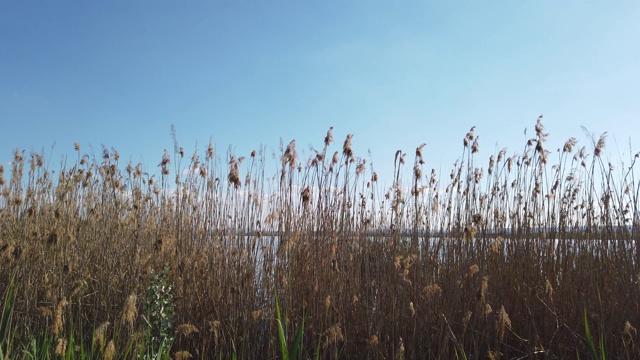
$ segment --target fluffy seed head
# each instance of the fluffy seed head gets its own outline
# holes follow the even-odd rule
[[[175,356],[175,360],[184,360],[193,358],[193,357],[190,352],[186,351],[179,351],[174,354]]]
[[[253,321],[256,321],[263,317],[262,316],[264,312],[262,309],[260,309],[252,312],[252,317]]]
[[[324,142],[325,146],[329,146],[333,141],[333,137],[332,133],[333,127],[332,125],[327,132],[327,134],[324,140]]]
[[[563,152],[571,153],[573,151],[573,147],[577,144],[577,142],[576,138],[572,137],[566,141],[563,147]]]
[[[334,154],[332,158],[332,164],[337,164],[339,161],[339,152],[337,151],[335,152],[334,153]]]
[[[493,312],[492,308],[489,303],[485,304],[484,313],[485,318],[489,317]]]
[[[476,232],[476,228],[471,224],[467,224],[464,229],[463,238],[465,240],[471,241],[473,238]]]
[[[36,309],[40,317],[48,318],[52,317],[53,313],[50,308],[43,306],[41,306]]]
[[[504,339],[505,332],[507,328],[511,329],[511,321],[504,307],[505,306],[502,306],[498,314],[496,321],[496,330],[501,341],[505,340]]]
[[[216,345],[217,346],[218,346],[220,335],[221,326],[221,322],[217,320],[213,321],[209,321],[209,328],[210,332],[212,332],[214,336],[214,341]]]
[[[115,345],[113,339],[109,341],[104,352],[103,359],[104,360],[111,360],[115,359],[116,352],[115,349]]]
[[[55,313],[53,326],[52,333],[53,333],[55,337],[57,337],[62,329],[63,323],[63,319],[62,315],[64,308],[68,305],[67,301],[63,298],[58,304],[55,310]]]
[[[343,154],[346,158],[346,161],[353,158],[353,152],[351,147],[351,143],[353,135],[352,134],[348,134],[344,142],[343,147]]]
[[[178,332],[184,336],[188,336],[199,331],[195,325],[188,323],[184,323],[186,324],[182,324],[177,327]]]
[[[329,346],[335,344],[344,340],[344,336],[340,326],[339,324],[335,324],[328,329],[324,332],[325,337],[325,341],[323,345],[325,349]]]
[[[629,321],[626,321],[624,327],[623,332],[623,336],[629,339],[632,339],[636,337],[637,336],[637,332],[636,328],[631,325]]]
[[[308,205],[311,199],[311,192],[309,186],[308,186],[306,187],[305,187],[301,194],[302,201],[305,206]]]
[[[133,329],[134,322],[137,315],[137,307],[136,309],[137,296],[134,292],[128,296],[126,300],[123,308],[122,317],[121,317],[123,322],[129,325],[130,329]]]
[[[209,142],[206,155],[206,159],[208,160],[213,159],[215,154],[214,151],[213,143]]]
[[[234,155],[230,155],[228,180],[230,184],[234,185],[235,188],[239,188],[241,185],[238,163]]]
[[[83,280],[79,280],[74,283],[74,286],[70,295],[70,298],[73,298],[77,296],[82,294],[88,287],[87,281]]]
[[[490,252],[494,254],[500,254],[503,247],[503,244],[504,240],[502,237],[498,236],[490,245]]]
[[[367,344],[372,347],[374,347],[378,345],[379,343],[379,339],[377,335],[373,335],[367,340]]]
[[[485,275],[482,280],[481,286],[478,292],[478,299],[480,303],[480,304],[484,304],[486,301],[486,295],[488,288],[488,284],[489,276]]]
[[[360,176],[365,170],[365,165],[366,161],[364,160],[363,160],[359,162],[356,169],[356,176]]]
[[[95,330],[93,336],[93,344],[98,346],[98,348],[102,348],[105,344],[105,334],[107,329],[110,324],[111,323],[107,321],[99,325]]]
[[[423,143],[416,149],[416,157],[420,165],[424,164],[422,150],[426,145],[427,144]]]
[[[594,156],[596,157],[600,157],[601,155],[601,153],[605,146],[605,141],[608,134],[606,133],[608,132],[604,132],[600,137],[598,141],[594,150]]]
[[[467,275],[468,278],[472,278],[475,274],[479,272],[479,267],[477,264],[473,264],[475,265],[470,266],[468,270]]]
[[[295,140],[292,140],[288,145],[281,159],[281,160],[284,167],[287,163],[288,164],[290,168],[294,168],[296,164],[297,157],[298,157],[296,149],[296,144]]]
[[[54,352],[55,355],[58,356],[63,356],[66,352],[67,344],[67,340],[64,338],[58,338]]]
[[[420,295],[424,298],[429,298],[433,297],[438,296],[442,293],[442,290],[440,286],[436,284],[431,284],[424,287]]]
[[[472,146],[472,153],[476,153],[479,152],[479,146],[478,139],[479,141],[479,136],[477,136],[474,140]]]

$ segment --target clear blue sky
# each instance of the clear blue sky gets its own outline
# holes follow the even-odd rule
[[[581,124],[598,135],[609,130],[608,154],[628,153],[628,139],[640,151],[640,1],[414,1],[214,1],[36,1],[0,0],[0,163],[8,165],[13,149],[44,150],[56,162],[66,154],[72,155],[75,140],[88,152],[90,144],[99,156],[101,144],[118,149],[123,161],[141,161],[152,171],[166,149],[173,150],[169,127],[175,123],[179,143],[191,154],[197,142],[202,155],[211,137],[221,155],[232,144],[239,157],[262,145],[277,151],[281,137],[285,144],[295,138],[299,152],[310,156],[309,145],[320,148],[328,126],[334,126],[337,151],[347,133],[352,133],[355,154],[367,158],[370,148],[377,171],[388,179],[396,150],[403,149],[411,160],[416,147],[424,142],[426,166],[447,172],[462,150],[462,137],[475,124],[483,160],[505,146],[510,153],[522,151],[525,126],[532,130],[538,115],[543,114],[553,150],[572,135],[587,145]]]

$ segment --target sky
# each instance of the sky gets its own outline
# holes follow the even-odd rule
[[[164,149],[174,152],[170,126],[175,125],[177,143],[190,155],[197,148],[203,156],[210,139],[221,156],[230,148],[239,158],[264,145],[268,158],[294,138],[302,158],[312,156],[311,148],[321,149],[327,129],[334,126],[335,150],[340,150],[346,134],[352,134],[355,155],[372,161],[381,179],[391,180],[395,152],[402,149],[411,160],[417,146],[425,142],[425,167],[446,175],[462,152],[462,138],[473,125],[480,138],[480,159],[485,159],[507,146],[509,154],[521,152],[539,115],[543,114],[551,150],[560,147],[570,136],[589,146],[591,141],[581,126],[597,136],[608,130],[607,152],[614,159],[629,156],[629,142],[635,151],[640,150],[640,41],[640,1],[451,0],[415,1],[342,0],[338,1],[236,0],[181,1],[34,1],[0,0],[0,164],[8,165],[16,148],[43,153],[55,165],[65,156],[74,156],[73,144],[78,141],[83,151],[100,155],[103,147],[117,149],[123,162],[142,162],[148,171],[156,171]]]

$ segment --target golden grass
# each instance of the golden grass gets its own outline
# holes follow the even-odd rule
[[[131,341],[138,342],[145,330],[146,300],[150,272],[169,267],[169,282],[173,286],[176,338],[172,353],[175,358],[231,357],[233,350],[243,359],[277,358],[279,354],[274,309],[276,293],[292,335],[305,318],[303,349],[310,357],[320,344],[321,358],[452,358],[463,351],[468,358],[565,357],[588,354],[583,329],[585,308],[596,331],[603,333],[612,357],[638,357],[639,260],[639,222],[636,156],[612,166],[604,156],[605,135],[584,148],[572,137],[556,153],[545,150],[547,135],[539,118],[535,133],[520,154],[494,153],[486,164],[478,161],[479,142],[474,127],[463,139],[463,153],[448,177],[424,169],[425,144],[418,146],[408,182],[403,179],[407,154],[397,153],[391,186],[383,189],[374,170],[353,152],[351,134],[331,156],[333,135],[330,128],[321,148],[306,160],[299,159],[295,141],[281,147],[280,170],[268,176],[263,148],[245,158],[228,152],[225,162],[216,158],[210,143],[203,159],[196,153],[189,159],[180,147],[161,156],[159,175],[147,174],[142,164],[121,164],[118,152],[104,150],[100,157],[81,153],[79,144],[73,144],[78,157],[64,160],[56,170],[46,167],[43,155],[16,150],[9,180],[0,166],[0,284],[6,284],[15,272],[17,288],[15,306],[16,342],[26,339],[25,328],[36,334],[53,333],[56,353],[65,353],[68,338],[86,334],[85,342],[105,348],[104,358],[112,358]]]

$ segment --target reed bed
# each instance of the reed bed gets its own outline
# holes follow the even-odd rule
[[[560,358],[589,357],[591,345],[613,358],[640,358],[636,326],[640,325],[639,210],[638,154],[611,164],[604,153],[606,134],[583,147],[573,137],[555,151],[547,151],[547,134],[539,117],[534,134],[519,154],[509,155],[506,149],[479,161],[479,143],[473,127],[462,139],[462,155],[448,174],[425,168],[426,148],[421,144],[412,155],[397,152],[391,186],[383,187],[370,163],[353,153],[350,135],[336,147],[330,128],[319,148],[308,158],[299,158],[295,142],[280,146],[277,174],[268,174],[265,147],[243,156],[230,152],[218,156],[213,144],[188,156],[175,140],[173,152],[164,151],[157,175],[146,173],[142,164],[124,163],[116,151],[104,148],[102,154],[85,154],[76,143],[75,154],[52,168],[41,154],[16,150],[11,166],[0,168],[0,289],[7,289],[14,278],[15,287],[8,358],[26,358],[31,345],[47,348],[42,358],[69,357],[90,348],[92,358],[134,358],[159,339],[170,339],[168,354],[174,359],[201,358],[281,359],[275,298],[282,313],[282,323],[289,345],[301,328],[301,358],[341,359]]]

